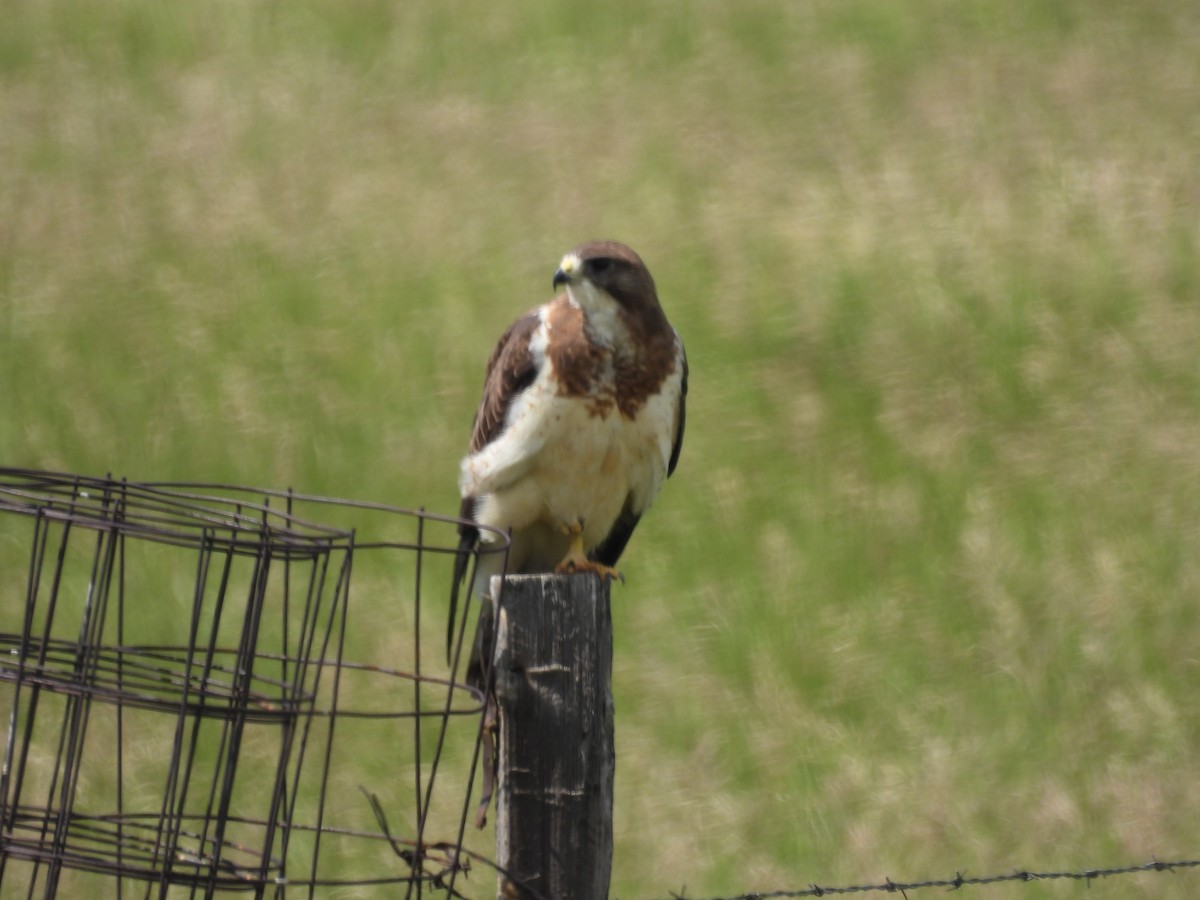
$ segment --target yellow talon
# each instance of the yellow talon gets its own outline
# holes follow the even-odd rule
[[[570,535],[571,539],[567,554],[554,570],[556,574],[585,573],[594,573],[602,578],[617,579],[624,582],[624,576],[616,569],[588,559],[583,544],[583,524],[578,521],[560,526],[560,530],[566,535]]]

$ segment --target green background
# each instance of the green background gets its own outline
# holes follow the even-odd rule
[[[514,317],[546,298],[561,253],[586,238],[620,238],[646,259],[691,360],[688,430],[680,466],[632,541],[614,597],[618,768],[614,896],[708,895],[1031,869],[1074,869],[1200,856],[1200,5],[1166,0],[836,0],[594,4],[301,0],[249,2],[9,0],[0,44],[0,463],[104,475],[259,484],[455,512],[457,470],[492,343]],[[1194,897],[1200,877],[1193,872],[1101,882],[972,888],[977,894],[1031,897]]]

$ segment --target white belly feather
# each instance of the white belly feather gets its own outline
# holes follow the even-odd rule
[[[514,552],[520,532],[528,530],[537,535],[536,542],[545,545],[530,552],[554,555],[566,550],[567,538],[559,533],[561,527],[577,521],[584,524],[584,546],[590,550],[606,538],[628,498],[639,516],[649,506],[664,482],[678,414],[681,374],[678,368],[662,386],[662,391],[649,399],[630,420],[611,404],[603,415],[595,413],[584,398],[562,396],[548,365],[542,364],[536,379],[510,407],[504,432],[479,452],[463,460],[460,487],[464,496],[480,497],[475,516],[478,522],[514,533]]]

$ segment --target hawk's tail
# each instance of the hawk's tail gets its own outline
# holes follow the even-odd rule
[[[460,540],[454,562],[449,609],[446,646],[447,662],[451,662],[458,602],[460,592],[469,572],[472,552],[476,548],[479,538],[479,530],[472,526],[463,525],[460,530]]]

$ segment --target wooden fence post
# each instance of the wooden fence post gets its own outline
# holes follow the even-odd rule
[[[498,864],[509,877],[500,876],[499,895],[504,898],[541,897],[551,900],[602,900],[607,897],[612,865],[612,813],[615,761],[611,683],[612,635],[609,583],[591,574],[518,576],[492,580],[492,596],[500,596],[494,660],[500,724],[496,832]]]

